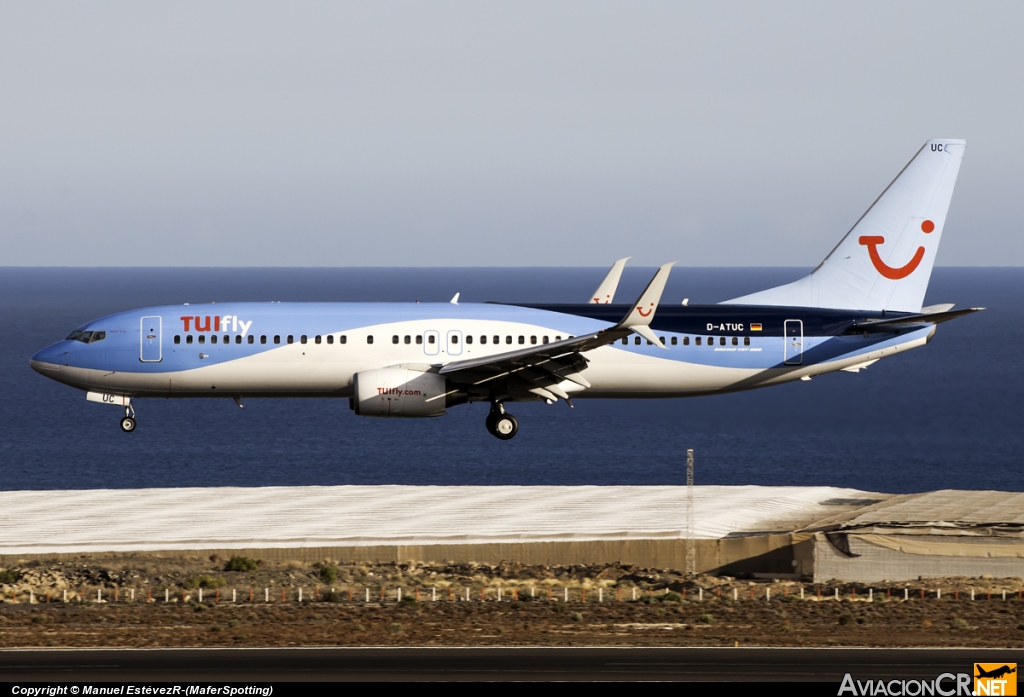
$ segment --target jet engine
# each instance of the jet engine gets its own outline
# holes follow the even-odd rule
[[[354,395],[352,407],[357,415],[376,417],[430,417],[444,415],[446,404],[446,379],[435,373],[420,372],[403,368],[386,368],[359,372],[354,377]]]

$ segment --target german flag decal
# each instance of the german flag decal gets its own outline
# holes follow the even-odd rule
[[[762,324],[760,323],[751,323],[750,326],[750,330],[753,331],[762,331]]]

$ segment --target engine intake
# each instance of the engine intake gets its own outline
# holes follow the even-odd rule
[[[428,373],[399,368],[387,368],[359,372],[354,377],[354,392],[353,409],[357,415],[375,417],[432,417],[446,414],[446,379],[435,373]]]

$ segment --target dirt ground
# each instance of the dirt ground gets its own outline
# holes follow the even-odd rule
[[[130,556],[23,562],[0,571],[0,647],[107,647],[476,645],[613,646],[963,646],[1024,647],[1024,584],[1021,579],[957,578],[863,585],[772,580],[756,581],[707,576],[689,579],[677,571],[639,568],[626,565],[556,567],[515,565],[446,565],[235,562],[249,570],[227,571],[232,560]]]

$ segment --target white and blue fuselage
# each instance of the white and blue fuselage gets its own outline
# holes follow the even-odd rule
[[[840,370],[856,371],[879,359],[927,343],[938,324],[975,310],[950,311],[953,305],[922,307],[965,143],[958,140],[929,140],[814,272],[792,283],[712,306],[660,304],[671,264],[663,266],[632,305],[610,305],[625,260],[618,261],[587,305],[503,305],[446,303],[237,303],[156,307],[115,314],[88,323],[30,358],[32,367],[47,377],[86,391],[88,399],[125,406],[124,431],[135,429],[132,398],[209,398],[326,397],[347,398],[358,415],[389,417],[431,417],[457,404],[487,400],[493,406],[486,425],[497,438],[512,438],[519,427],[503,406],[508,402],[542,400],[550,403],[581,398],[661,398],[694,396],[752,389]]]

